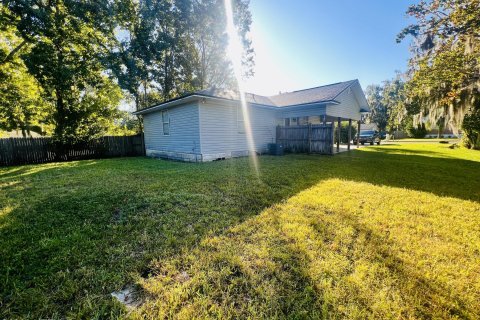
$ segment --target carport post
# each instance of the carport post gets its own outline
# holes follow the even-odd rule
[[[360,121],[358,121],[357,137],[357,142],[356,140],[357,148],[359,148],[359,140],[361,125]]]
[[[311,137],[312,133],[312,126],[310,122],[308,125],[308,153],[311,153],[312,147],[312,141]]]
[[[339,116],[337,119],[337,131],[338,129],[337,134],[337,152],[341,151],[340,150],[340,145],[341,129],[341,119]]]
[[[349,119],[348,132],[348,144],[347,149],[350,150],[351,144],[351,133],[352,119]]]

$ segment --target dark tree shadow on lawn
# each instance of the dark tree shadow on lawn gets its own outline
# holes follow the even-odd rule
[[[148,298],[145,306],[136,315],[162,318],[164,314],[173,315],[180,314],[192,317],[217,317],[221,314],[226,318],[306,318],[310,319],[365,318],[474,318],[478,312],[442,284],[424,277],[418,267],[398,257],[397,245],[359,220],[354,214],[339,211],[322,213],[315,219],[308,220],[291,218],[295,213],[279,205],[269,210],[267,217],[255,217],[216,237],[207,237],[206,243],[186,255],[176,255],[160,261],[153,267],[154,275],[147,282],[146,289]],[[363,271],[366,264],[378,279],[362,288],[358,287],[350,279],[358,270]],[[334,264],[339,260],[348,261],[348,265],[331,272],[313,273],[319,263]],[[335,248],[330,244],[337,239],[348,242],[346,249]],[[347,226],[354,230],[347,240],[340,230]],[[335,224],[321,218],[327,214],[338,215]],[[187,274],[186,285],[178,280],[179,274]],[[383,308],[378,306],[377,295],[384,297]],[[383,291],[387,289],[390,296],[385,299]],[[152,282],[155,289],[151,292],[148,282]],[[387,277],[390,282],[382,283],[382,277]],[[363,265],[356,271],[357,262]],[[311,232],[305,232],[304,228],[309,228]],[[263,253],[266,247],[269,255]],[[341,291],[340,295],[336,296],[336,291]],[[249,251],[253,244],[255,250]],[[330,286],[322,287],[327,282]],[[179,301],[174,305],[171,301]]]
[[[391,146],[401,146],[399,145],[388,145],[388,147],[380,146],[376,147],[376,146],[369,147],[369,149],[378,152],[385,154],[390,154],[409,155],[416,156],[414,155],[425,156],[436,157],[442,159],[454,159],[463,160],[448,154],[431,150],[411,149],[394,148]],[[359,151],[365,151],[364,149]],[[463,161],[469,161],[468,159]],[[471,162],[476,162],[475,160]]]
[[[431,193],[438,196],[443,196],[480,202],[480,162],[453,158],[435,158],[435,157],[393,153],[388,149],[383,149],[381,153],[357,151],[345,156],[341,155],[337,157],[338,161],[345,166],[336,177],[379,185],[404,188]],[[362,152],[360,159],[358,152]]]
[[[278,292],[283,295],[305,296],[306,288],[316,288],[311,294],[312,304],[303,306],[304,311],[311,318],[348,318],[353,315],[346,313],[349,304],[360,308],[366,317],[386,318],[392,315],[392,310],[380,310],[387,313],[382,314],[372,308],[376,303],[375,294],[385,288],[372,286],[367,295],[349,282],[348,277],[355,272],[356,259],[367,259],[369,264],[388,267],[391,278],[399,279],[396,286],[388,289],[397,291],[405,304],[399,308],[403,313],[397,314],[396,317],[405,318],[429,318],[433,317],[474,318],[478,314],[478,310],[468,308],[466,303],[451,293],[449,289],[435,281],[425,279],[415,265],[409,264],[396,256],[392,249],[396,245],[371,229],[357,219],[354,215],[338,211],[334,213],[340,215],[343,223],[352,226],[354,233],[347,251],[339,251],[335,250],[331,253],[340,255],[351,264],[343,271],[343,280],[336,275],[323,274],[321,279],[312,278],[310,274],[312,266],[311,254],[303,250],[304,246],[295,244],[304,241],[309,243],[317,241],[327,245],[336,234],[338,226],[326,223],[320,219],[311,226],[317,231],[313,238],[305,239],[287,236],[289,245],[285,246],[288,252],[284,259],[303,262],[296,265],[303,271],[297,271],[303,280],[303,284],[295,288],[284,288],[293,292]],[[337,301],[333,298],[327,299],[330,294],[318,289],[316,285],[329,280],[335,286],[347,286],[349,295]],[[362,244],[364,251],[374,252],[373,256],[358,256],[354,247],[361,236],[367,240]],[[275,219],[276,226],[281,231],[283,221]],[[287,312],[283,316],[290,317],[293,315]]]
[[[394,278],[399,279],[396,288],[391,288],[399,291],[404,304],[409,307],[409,314],[402,314],[398,316],[405,317],[426,318],[437,317],[442,318],[446,316],[454,318],[474,318],[478,314],[478,310],[470,309],[463,300],[451,292],[451,290],[439,282],[424,277],[418,267],[410,264],[402,259],[398,258],[392,248],[396,248],[396,244],[391,241],[386,240],[384,236],[373,230],[363,223],[355,216],[349,213],[338,211],[334,214],[341,216],[343,222],[349,224],[355,231],[354,243],[359,237],[363,237],[367,240],[362,245],[367,249],[364,251],[371,251],[375,253],[369,263],[376,263],[387,267]],[[356,291],[352,290],[352,299],[361,298],[356,301],[359,305],[366,302],[362,298],[358,297]],[[322,228],[330,228],[329,233],[335,234],[334,226],[323,225]],[[371,310],[371,306],[368,303],[364,305],[365,310]],[[348,254],[350,258],[354,256],[353,249]],[[373,305],[376,301],[367,301]],[[438,314],[432,314],[432,312],[438,312]],[[331,308],[336,308],[332,304]],[[374,290],[379,288],[371,288]]]

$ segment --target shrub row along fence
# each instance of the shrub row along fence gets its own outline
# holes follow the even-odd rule
[[[69,145],[63,145],[57,144],[50,138],[14,138],[0,139],[0,166],[4,166],[28,164],[42,163],[58,161],[67,161],[89,159],[114,157],[137,156],[145,155],[145,151],[143,143],[143,138],[140,134],[135,136],[107,136],[86,142]]]
[[[334,132],[333,122],[331,125],[316,125],[292,126],[287,127],[281,126],[277,126],[276,135],[276,142],[283,145],[285,152],[305,153],[333,154]]]

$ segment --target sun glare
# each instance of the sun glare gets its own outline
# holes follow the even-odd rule
[[[242,75],[242,64],[243,46],[234,23],[232,5],[231,0],[224,0],[225,6],[227,22],[226,29],[229,39],[227,50],[227,54],[232,64],[238,88],[239,92],[243,116],[244,120],[245,132],[247,140],[248,148],[257,177],[259,173],[258,162],[255,149],[255,145],[251,125],[248,109],[248,105],[245,96],[245,86]]]

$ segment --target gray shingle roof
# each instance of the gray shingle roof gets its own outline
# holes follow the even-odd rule
[[[246,102],[262,105],[276,107],[283,107],[314,103],[334,101],[338,95],[353,84],[358,82],[358,80],[350,80],[352,81],[341,82],[317,87],[270,96],[263,96],[250,93],[245,93]],[[193,96],[201,96],[228,99],[231,100],[241,100],[238,91],[220,89],[216,88],[212,88],[195,92],[146,108],[136,112],[139,114],[155,110],[163,105]]]
[[[195,92],[195,94],[221,98],[233,100],[240,100],[240,96],[238,91],[219,89],[215,88],[207,89]],[[247,102],[271,106],[274,106],[274,103],[267,97],[250,93],[246,93],[245,96]]]
[[[281,107],[304,104],[310,103],[332,101],[342,92],[358,80],[350,80],[352,81],[341,82],[297,91],[289,92],[267,97],[250,93],[246,93],[245,95],[247,102],[271,106]],[[195,94],[234,100],[241,100],[238,91],[227,90],[212,88],[196,92]]]
[[[350,80],[352,81],[341,82],[313,88],[290,92],[277,95],[269,97],[270,100],[273,101],[276,106],[280,107],[303,104],[318,102],[330,101],[334,100],[337,96],[351,85],[358,80]]]

